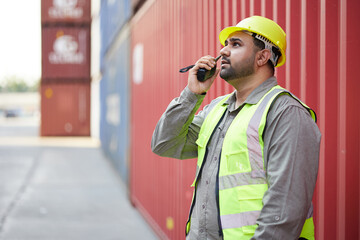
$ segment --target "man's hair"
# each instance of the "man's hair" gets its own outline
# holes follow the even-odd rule
[[[255,52],[265,49],[265,43],[262,41],[254,37],[253,40],[255,47],[259,49]],[[270,60],[270,58],[267,63],[272,72],[273,76],[275,72],[275,68],[273,64]]]

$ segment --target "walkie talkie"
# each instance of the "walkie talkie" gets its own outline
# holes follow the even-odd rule
[[[215,66],[209,70],[208,70],[204,68],[200,68],[197,73],[197,77],[198,81],[203,82],[210,78],[215,74],[216,68],[216,62],[220,59],[221,55],[219,55],[219,56],[215,58]],[[196,65],[190,65],[190,66],[180,69],[180,72],[183,73],[187,72],[187,71],[195,66]]]

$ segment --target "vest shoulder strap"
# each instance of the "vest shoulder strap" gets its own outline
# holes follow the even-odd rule
[[[301,104],[304,108],[308,111],[315,123],[317,122],[317,117],[315,111],[309,107],[293,94],[287,90],[283,88],[279,86],[279,88],[282,88],[284,91],[278,93],[277,95],[272,102],[270,106],[270,110],[274,104],[279,97],[285,94],[291,97]]]

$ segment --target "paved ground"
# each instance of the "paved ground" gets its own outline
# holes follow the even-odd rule
[[[39,138],[37,122],[16,120],[11,122],[0,119],[0,240],[81,240],[158,239],[152,230],[143,219],[137,210],[132,207],[129,202],[126,187],[113,169],[111,164],[102,154],[98,141],[87,138]]]

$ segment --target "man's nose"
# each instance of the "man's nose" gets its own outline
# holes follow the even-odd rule
[[[224,47],[220,50],[220,54],[223,56],[229,56],[230,53],[226,45],[225,47]]]

